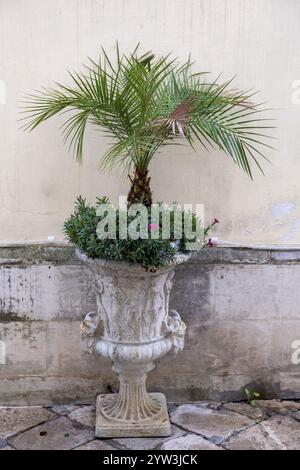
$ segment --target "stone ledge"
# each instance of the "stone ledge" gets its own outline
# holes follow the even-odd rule
[[[217,246],[211,249],[207,248],[193,254],[189,263],[214,264],[300,264],[300,248],[282,246],[273,247],[273,245],[265,246]],[[69,265],[80,264],[80,261],[75,254],[75,248],[72,244],[60,243],[51,244],[47,243],[27,243],[0,245],[0,267],[14,265],[24,266],[32,264],[42,264]]]
[[[18,265],[23,266],[34,264],[45,264],[49,263],[57,265],[74,264],[80,264],[80,262],[76,256],[74,246],[63,244],[13,244],[11,245],[0,246],[0,266]]]

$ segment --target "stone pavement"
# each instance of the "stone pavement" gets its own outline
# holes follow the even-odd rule
[[[139,450],[143,449],[188,450],[245,450],[249,449],[266,450],[293,450],[300,449],[300,401],[258,400],[255,407],[243,402],[216,403],[210,402],[197,402],[181,404],[169,403],[169,408],[172,425],[172,435],[167,438],[140,438],[94,439],[95,407],[91,405],[60,405],[49,407],[32,406],[28,407],[0,407],[0,450],[49,450],[105,450],[124,449]]]

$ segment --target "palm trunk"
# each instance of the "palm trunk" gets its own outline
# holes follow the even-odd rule
[[[129,176],[131,183],[131,188],[128,194],[127,200],[129,204],[133,204],[140,203],[144,204],[146,207],[150,207],[152,204],[152,193],[150,187],[150,179],[151,179],[148,175],[148,170],[140,170],[136,168],[132,177]]]

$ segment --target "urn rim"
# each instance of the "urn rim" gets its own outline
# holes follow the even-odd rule
[[[123,261],[113,260],[101,258],[90,258],[83,252],[77,247],[75,252],[77,257],[84,263],[88,265],[92,268],[106,268],[110,269],[114,271],[130,273],[139,275],[154,276],[167,272],[173,269],[178,265],[183,263],[189,260],[191,256],[191,253],[187,253],[179,252],[174,256],[174,259],[164,266],[158,268],[153,272],[149,270],[147,272],[141,264],[137,263],[131,263],[127,261]]]

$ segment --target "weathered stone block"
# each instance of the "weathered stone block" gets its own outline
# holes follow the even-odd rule
[[[232,437],[229,442],[225,444],[226,449],[233,450],[284,450],[284,447],[274,437],[269,435],[262,426],[256,425],[246,430],[241,432],[237,435]]]
[[[272,339],[271,352],[272,363],[276,364],[277,369],[284,373],[290,373],[291,376],[300,372],[300,364],[296,364],[293,357],[295,354],[297,348],[293,347],[294,343],[298,340],[300,346],[300,319],[293,320],[291,315],[291,320],[281,321],[274,321],[269,329],[270,335]],[[300,349],[299,345],[297,349]]]
[[[40,376],[47,375],[47,361],[46,338],[47,324],[44,322],[17,321],[19,322],[0,322],[0,340],[5,341],[6,351],[6,357],[5,364],[0,365],[0,378],[12,378],[23,377],[25,373],[34,376],[38,375]]]
[[[174,438],[164,443],[160,448],[162,450],[224,450],[211,442],[205,439],[200,436],[192,434],[188,434],[181,437]]]
[[[97,439],[87,443],[75,448],[74,450],[83,450],[108,451],[112,451],[116,450],[116,449],[106,442]]]
[[[247,430],[230,439],[229,443],[225,445],[228,449],[237,450],[299,450],[300,446],[300,423],[288,416],[282,417],[275,416]]]
[[[92,406],[85,406],[77,409],[73,411],[69,414],[68,415],[69,418],[83,425],[94,429],[95,428],[96,420],[96,412],[95,405],[90,405]]]
[[[250,404],[243,402],[230,402],[232,403],[227,403],[223,405],[223,408],[232,411],[242,414],[249,417],[257,422],[261,421],[267,418],[269,416],[268,415],[265,410],[257,406],[251,406]]]
[[[242,400],[246,398],[245,389],[246,388],[259,392],[261,397],[266,398],[280,397],[280,392],[279,379],[277,374],[271,372],[267,369],[257,372],[259,373],[254,372],[247,374],[230,374],[216,375],[212,376],[212,392],[211,397],[214,399],[221,399],[225,401]]]
[[[298,421],[300,421],[300,411],[295,412],[297,413],[292,413],[291,416]]]
[[[41,407],[26,408],[18,407],[0,407],[0,438],[5,439],[19,432],[27,429],[40,423],[47,421],[50,417],[55,416],[51,411]]]
[[[241,321],[249,319],[253,320],[274,320],[283,319],[300,318],[300,310],[296,307],[299,303],[300,298],[299,294],[298,283],[300,272],[300,265],[287,265],[276,266],[272,265],[242,265],[232,266],[234,265],[216,267],[214,271],[215,279],[215,306],[216,318],[223,320],[235,320]]]
[[[117,443],[119,447],[126,449],[135,450],[147,450],[160,448],[161,445],[169,440],[182,435],[186,432],[173,425],[171,425],[171,436],[166,438],[160,438],[162,437],[154,438],[114,438],[113,441]]]
[[[214,313],[214,274],[207,265],[202,267],[193,263],[188,262],[183,266],[179,266],[176,270],[176,275],[174,281],[174,286],[171,293],[170,303],[171,307],[177,310],[182,314],[183,320],[188,322],[190,317],[194,318],[195,324],[213,319]]]
[[[292,412],[300,409],[300,402],[291,401],[269,400],[257,400],[256,403],[257,406],[263,409],[266,413],[270,414],[274,414],[285,415]]]
[[[89,376],[103,375],[105,373],[112,375],[110,361],[96,356],[84,354],[81,348],[80,335],[80,322],[76,320],[54,321],[47,322],[47,373],[51,375],[76,377],[82,374]]]
[[[66,416],[72,412],[76,410],[80,409],[80,405],[55,405],[50,409],[52,410],[56,413],[63,416]]]
[[[62,404],[71,402],[78,403],[94,403],[97,393],[101,390],[105,390],[105,385],[99,377],[56,377],[41,377],[27,376],[18,378],[4,379],[0,379],[0,405],[16,405],[20,406],[33,405],[44,405],[48,406],[54,403]]]
[[[0,319],[5,321],[22,320],[38,320],[67,319],[82,319],[83,315],[89,311],[95,308],[95,301],[89,283],[89,276],[84,267],[76,265],[58,266],[50,265],[33,265],[23,266],[15,265],[8,267],[2,267],[0,270]]]
[[[149,391],[153,390],[157,390],[167,394],[169,400],[178,402],[185,401],[196,401],[204,399],[211,395],[212,387],[212,379],[210,375],[195,375],[177,374],[175,370],[173,375],[169,374],[173,363],[170,364],[169,373],[167,369],[161,370],[160,368],[160,364],[158,364],[156,370],[150,373],[147,382]]]
[[[300,399],[300,371],[298,372],[281,372],[278,374],[279,378],[280,388],[280,397],[282,398],[291,399],[295,398],[296,399]],[[295,369],[300,370],[296,368],[298,367],[299,369],[300,365],[296,366],[295,365]]]
[[[66,417],[62,416],[35,427],[9,440],[12,446],[19,450],[69,450],[90,441],[94,438],[94,431],[89,428],[85,428]]]
[[[235,374],[250,374],[254,372],[269,370],[272,366],[272,359],[268,354],[271,348],[272,341],[270,329],[268,322],[258,321],[256,322],[245,319],[244,321],[217,321],[212,324],[206,334],[205,344],[207,345],[207,352],[203,354],[208,359],[204,366],[205,370],[214,374],[220,374],[224,375]]]
[[[226,410],[215,410],[204,405],[197,404],[183,404],[171,413],[171,421],[176,425],[187,430],[198,434],[209,439],[215,443],[218,444],[229,438],[233,433],[244,429],[254,424],[253,420],[240,414]]]

